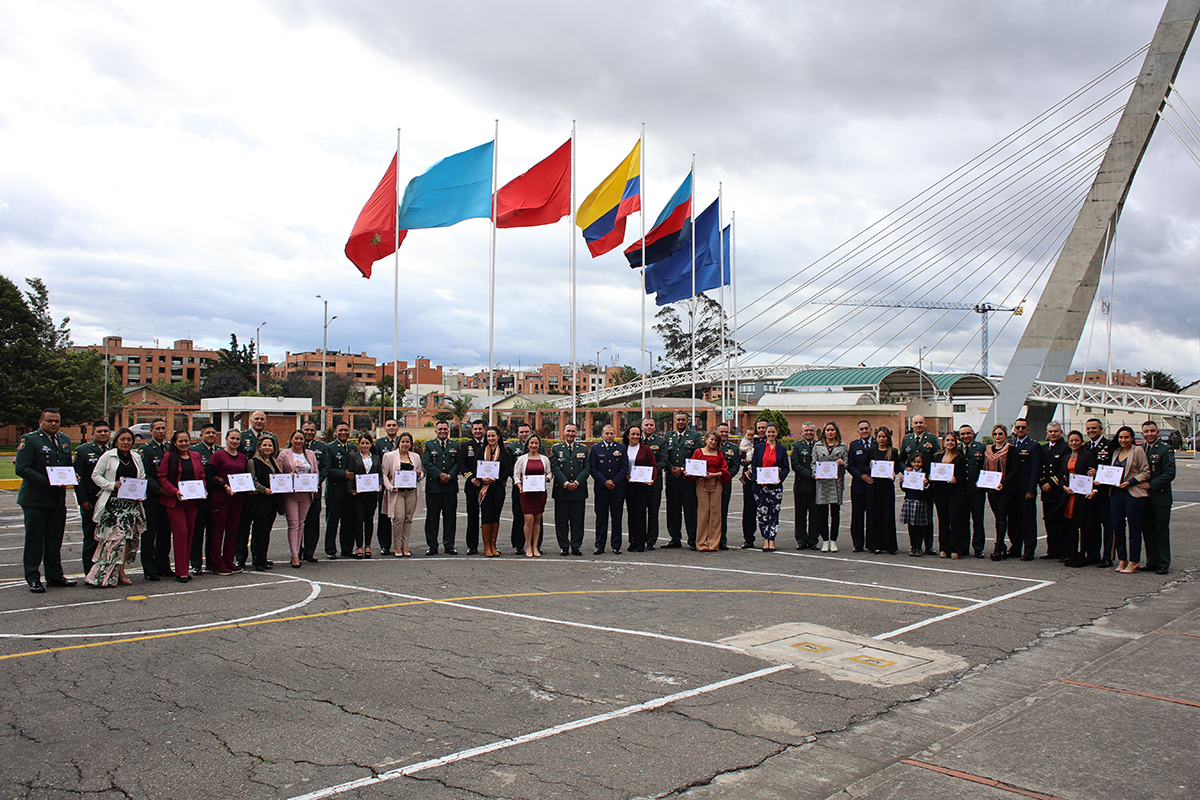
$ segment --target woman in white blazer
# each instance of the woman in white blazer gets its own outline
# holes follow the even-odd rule
[[[393,554],[397,557],[411,557],[408,544],[414,515],[421,509],[421,487],[424,476],[424,470],[421,457],[412,451],[413,437],[406,432],[399,435],[397,449],[386,452],[382,461],[382,479],[384,490],[382,499],[384,515],[391,519]],[[417,476],[415,486],[411,488],[400,488],[393,482],[396,471],[414,471]]]
[[[314,492],[293,491],[284,498],[284,508],[287,524],[292,568],[301,568],[300,556],[305,518],[313,501]],[[320,474],[314,451],[306,449],[303,431],[297,430],[291,435],[288,447],[279,453],[278,462],[283,473],[300,474]]]
[[[95,537],[99,543],[93,567],[85,578],[85,583],[103,587],[132,584],[125,574],[125,565],[133,563],[138,554],[140,535],[146,529],[143,501],[117,498],[117,493],[123,481],[130,478],[146,479],[142,459],[132,452],[134,437],[129,428],[121,428],[114,438],[115,447],[101,455],[93,471],[92,479],[101,490],[93,512],[93,518],[97,525]]]

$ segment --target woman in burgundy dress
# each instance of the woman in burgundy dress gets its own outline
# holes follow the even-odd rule
[[[245,494],[233,492],[229,485],[229,475],[236,473],[247,473],[248,457],[239,451],[240,433],[236,430],[231,430],[226,434],[225,448],[213,454],[206,466],[206,474],[209,484],[208,490],[213,527],[210,542],[209,562],[217,575],[229,575],[243,570],[234,563],[240,521]]]
[[[526,557],[541,557],[537,546],[540,539],[543,514],[547,497],[546,489],[536,492],[528,492],[524,490],[524,477],[542,475],[551,480],[551,470],[548,458],[540,453],[541,440],[536,434],[531,436],[526,444],[527,452],[518,458],[513,470],[514,482],[520,493],[520,501],[524,518],[525,552]]]

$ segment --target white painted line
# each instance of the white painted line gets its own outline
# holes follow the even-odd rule
[[[868,564],[888,566],[904,569],[908,569],[974,576],[1033,583],[1043,583],[1054,584],[1054,580],[1047,582],[1042,579],[1038,579],[987,572],[980,572],[951,569],[940,567],[929,567],[911,563],[885,561],[881,561],[865,558],[853,558],[825,555],[817,555],[800,552],[791,552],[781,550],[777,553],[788,556],[824,560],[834,560],[860,564]]]
[[[496,751],[532,742],[611,720],[662,707],[676,701],[715,691],[791,668],[791,664],[780,664],[671,695],[518,736],[471,748],[437,758],[413,764],[370,777],[348,782],[294,797],[289,800],[315,800],[386,782]]]
[[[1195,502],[1186,503],[1181,505],[1176,505],[1172,506],[1172,511],[1192,507],[1199,504]]]
[[[146,596],[146,599],[169,598],[192,594],[241,589],[256,588],[275,585],[289,582],[290,578],[284,577],[279,580],[274,581],[232,585],[215,586],[207,588],[181,591],[177,592],[165,592]],[[123,596],[108,599],[47,606],[38,606],[0,611],[0,615],[21,613],[35,611],[45,611],[57,609],[79,607],[103,604],[128,602],[127,598]]]
[[[924,627],[928,625],[955,617],[1028,593],[1033,592],[1054,584],[1050,581],[1043,581],[1037,585],[1028,587],[1000,596],[951,612],[946,613],[923,621],[911,624],[889,632],[877,635],[871,638],[878,640],[886,640],[905,633]]]
[[[187,626],[149,630],[137,630],[106,633],[50,634],[28,634],[0,633],[0,638],[25,639],[69,639],[136,636],[192,630],[196,630],[218,626],[232,625],[285,613],[308,605],[319,596],[321,589],[317,582],[301,578],[288,577],[283,578],[279,583],[295,581],[308,583],[312,587],[309,596],[305,599],[285,607],[242,618],[215,621]]]

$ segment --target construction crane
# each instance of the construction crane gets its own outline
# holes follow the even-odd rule
[[[949,310],[971,310],[981,315],[981,361],[982,373],[986,378],[989,373],[988,355],[989,347],[988,320],[991,313],[998,312],[1019,315],[1023,314],[1023,301],[1015,307],[1004,307],[985,302],[973,305],[961,303],[913,301],[813,301],[817,305],[825,305],[896,308],[942,309]]]

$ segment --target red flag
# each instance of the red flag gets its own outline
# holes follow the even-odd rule
[[[355,265],[365,278],[370,278],[374,262],[394,253],[399,245],[403,243],[407,231],[401,231],[397,242],[396,229],[397,194],[396,189],[397,159],[395,155],[388,169],[358,217],[345,247],[345,254]]]
[[[570,211],[571,155],[571,139],[552,154],[498,190],[496,194],[496,219],[498,228],[528,227],[552,224],[566,216]]]

